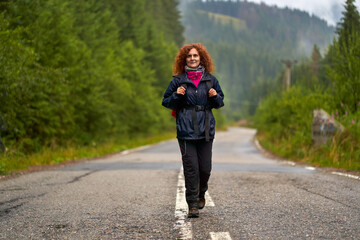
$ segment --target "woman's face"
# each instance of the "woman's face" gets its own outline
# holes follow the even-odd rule
[[[195,68],[199,66],[200,62],[200,57],[198,51],[194,48],[192,48],[189,52],[186,58],[186,63],[188,67]]]

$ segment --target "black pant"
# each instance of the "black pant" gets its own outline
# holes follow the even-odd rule
[[[206,143],[205,139],[201,140],[180,140],[179,138],[179,143],[181,152],[185,179],[186,196],[186,200],[190,208],[191,207],[198,207],[198,198],[204,196],[208,188],[208,181],[210,176],[212,165],[212,147],[213,139]]]

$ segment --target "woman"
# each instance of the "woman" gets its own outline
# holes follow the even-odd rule
[[[224,95],[219,84],[217,79],[211,74],[214,69],[211,57],[204,46],[200,43],[188,44],[180,49],[175,59],[174,68],[174,77],[166,91],[163,98],[162,105],[176,111],[177,138],[179,142],[184,171],[186,192],[186,200],[189,208],[188,217],[199,217],[199,210],[205,206],[205,193],[208,188],[208,182],[211,170],[212,146],[215,133],[215,120],[211,110],[213,108],[219,108],[223,106]]]

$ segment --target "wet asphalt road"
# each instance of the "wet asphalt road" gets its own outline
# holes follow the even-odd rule
[[[175,209],[178,179],[181,163],[177,142],[171,141],[149,147],[69,166],[31,173],[15,178],[0,181],[0,239],[176,239],[180,237],[178,229],[173,227],[176,220],[174,213]],[[217,132],[213,155],[213,170],[209,186],[209,193],[215,205],[214,207],[206,206],[200,213],[200,218],[186,220],[191,226],[193,239],[210,239],[210,232],[227,232],[232,239],[360,239],[360,180],[334,175],[325,171],[308,169],[303,166],[292,166],[285,162],[266,158],[253,146],[252,141],[255,130],[240,128],[231,128],[228,132]]]

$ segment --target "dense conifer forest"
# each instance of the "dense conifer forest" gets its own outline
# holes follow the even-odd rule
[[[137,0],[128,1],[106,0],[102,1],[92,0],[18,0],[8,1],[0,1],[0,111],[1,137],[10,152],[15,149],[20,152],[27,153],[38,150],[45,146],[61,145],[67,142],[86,144],[97,142],[112,137],[126,137],[138,134],[156,133],[174,127],[169,112],[161,107],[162,94],[171,79],[173,60],[179,46],[183,44],[183,32],[176,0],[153,0],[149,1]]]

